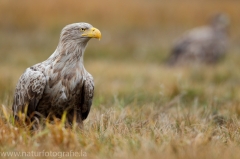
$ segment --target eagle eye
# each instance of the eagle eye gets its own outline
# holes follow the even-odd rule
[[[80,28],[80,31],[85,31],[87,29],[83,28]]]

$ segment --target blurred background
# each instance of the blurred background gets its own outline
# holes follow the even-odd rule
[[[27,67],[45,60],[53,53],[57,46],[61,29],[68,24],[78,22],[87,22],[91,24],[102,32],[102,38],[100,42],[94,39],[90,41],[88,47],[85,52],[85,65],[87,70],[93,75],[95,80],[96,90],[94,105],[97,106],[102,104],[109,105],[117,101],[125,105],[128,103],[135,102],[142,104],[152,102],[160,104],[170,100],[179,95],[183,95],[185,101],[192,102],[197,100],[203,103],[208,103],[216,100],[220,103],[225,104],[230,102],[239,103],[240,91],[237,89],[240,85],[239,69],[240,63],[240,19],[240,1],[236,0],[132,0],[123,0],[119,1],[103,0],[81,1],[75,0],[67,1],[63,0],[37,1],[24,0],[20,1],[2,0],[0,2],[0,103],[11,106],[12,96],[17,80]],[[230,41],[230,46],[226,58],[215,66],[204,66],[200,68],[179,67],[175,68],[167,68],[164,63],[169,54],[175,39],[181,35],[185,31],[195,27],[207,24],[212,16],[219,12],[227,13],[231,21],[229,29]]]

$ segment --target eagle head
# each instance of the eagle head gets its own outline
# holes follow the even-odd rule
[[[96,38],[100,40],[101,36],[101,32],[96,28],[94,27],[90,24],[82,22],[78,23],[76,23],[70,24],[66,26],[62,29],[60,37],[60,41],[64,43],[72,41],[72,42],[81,43],[86,43],[92,38]]]
[[[224,30],[228,29],[229,23],[230,25],[230,20],[228,16],[226,14],[222,13],[220,13],[216,14],[216,15],[212,17],[211,22],[212,27],[216,29],[222,31],[220,30]]]

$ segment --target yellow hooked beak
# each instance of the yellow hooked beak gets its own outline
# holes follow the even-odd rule
[[[101,33],[98,29],[93,27],[93,28],[88,29],[83,32],[82,36],[92,38],[96,38],[100,40],[101,38]]]

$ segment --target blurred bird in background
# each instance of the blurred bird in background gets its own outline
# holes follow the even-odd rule
[[[200,63],[211,64],[215,63],[219,61],[219,59],[223,57],[227,51],[228,43],[228,28],[230,21],[227,15],[223,13],[219,13],[212,17],[212,18],[209,25],[204,26],[192,29],[193,30],[188,31],[179,38],[176,41],[171,52],[170,56],[168,60],[168,64],[173,65],[180,65],[196,63]]]

